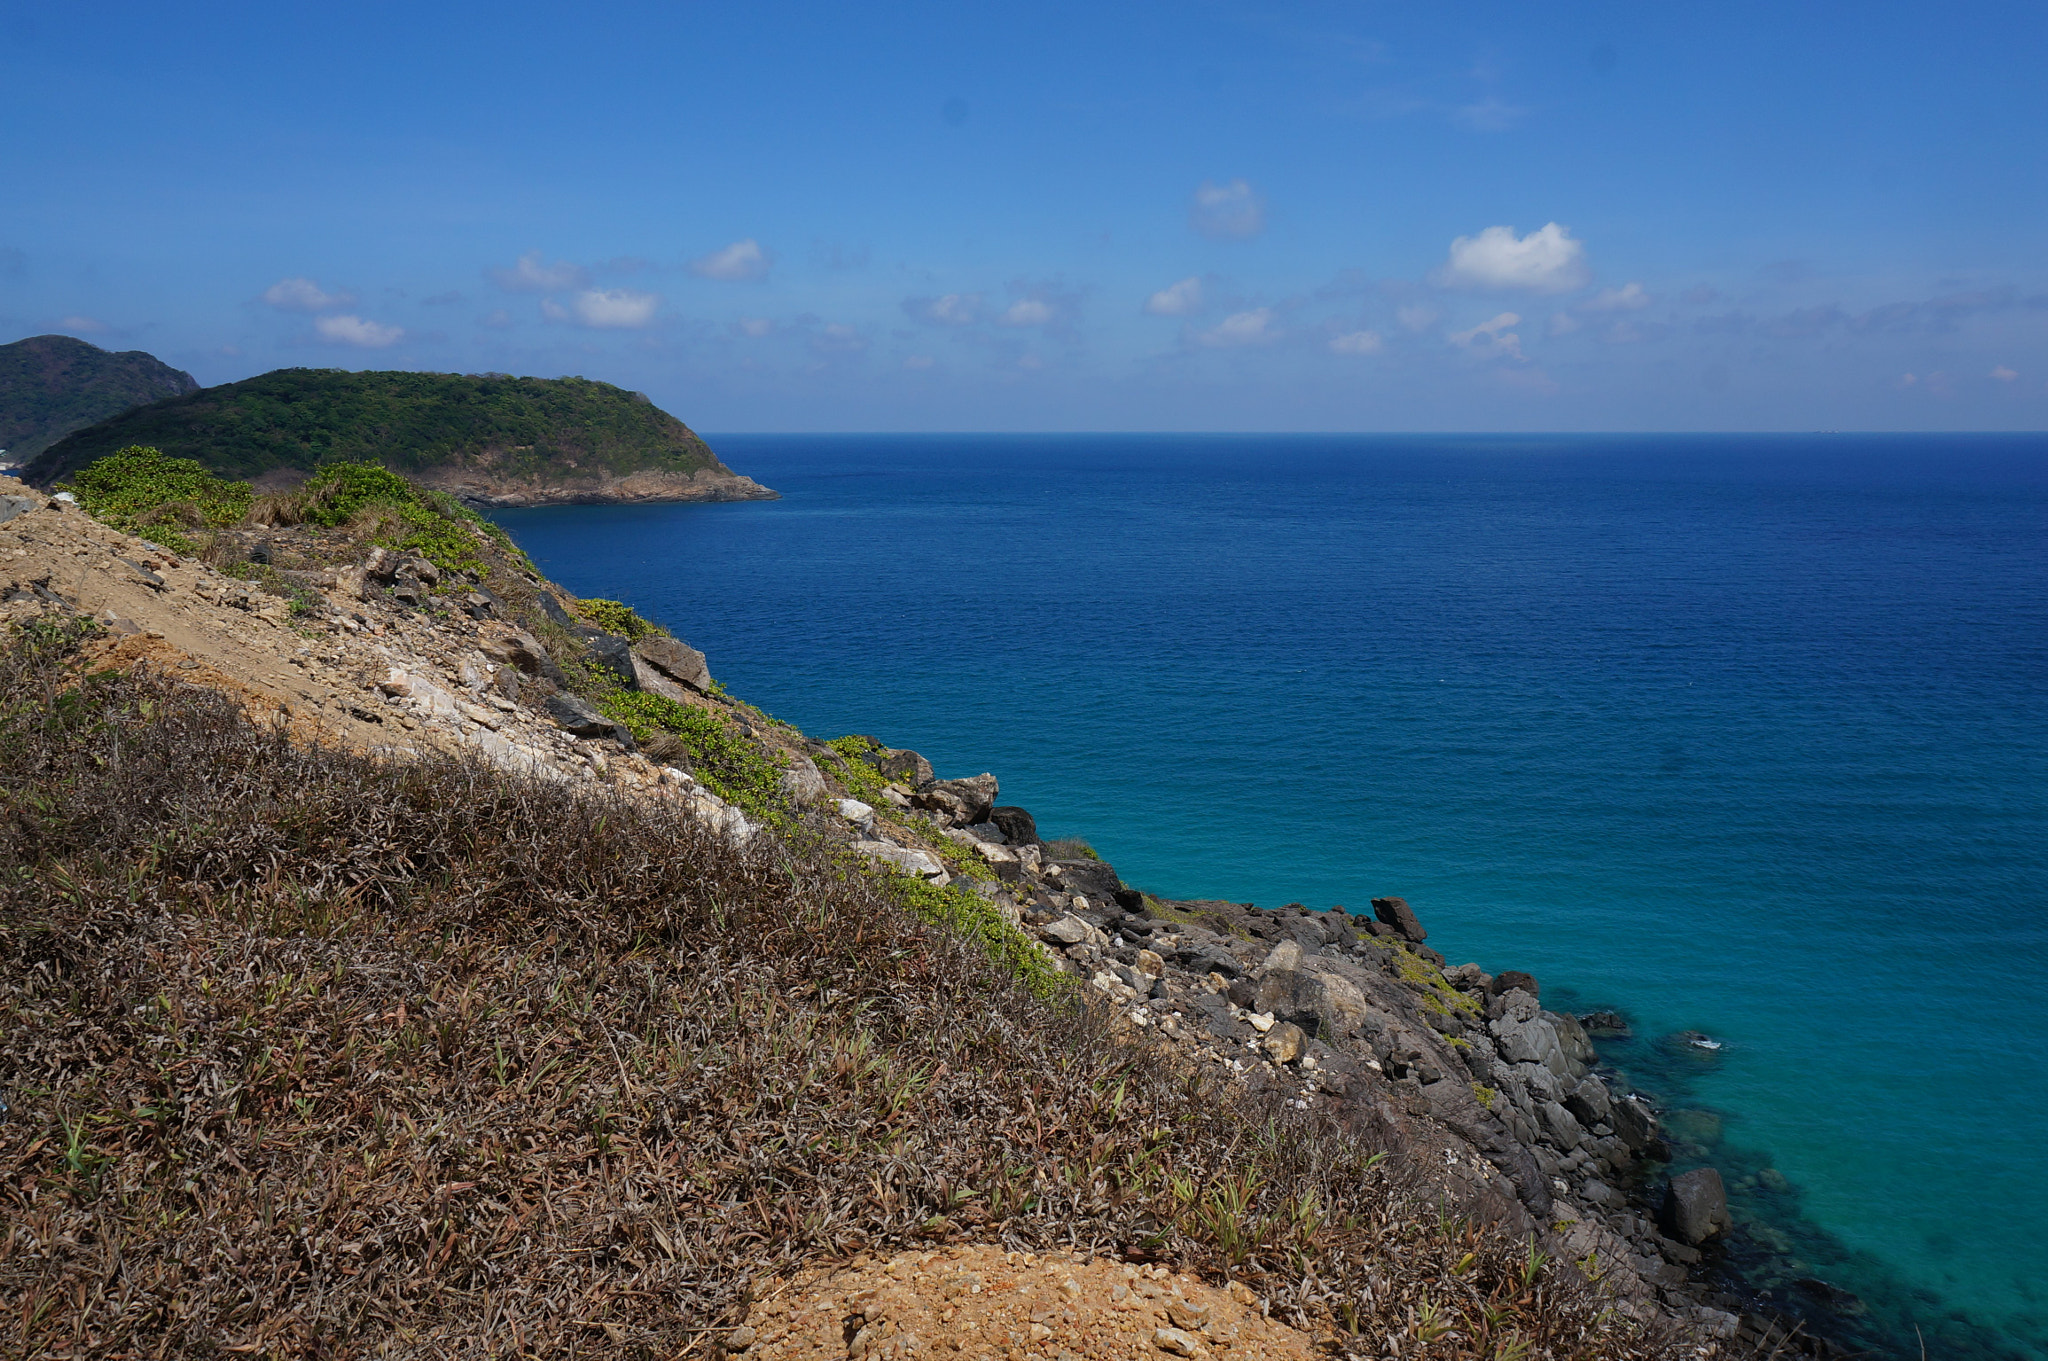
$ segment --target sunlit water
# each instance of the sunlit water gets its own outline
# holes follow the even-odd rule
[[[581,593],[627,599],[701,648],[729,688],[817,735],[859,731],[924,751],[946,776],[992,770],[1048,833],[1088,836],[1130,881],[1164,894],[1318,906],[1405,895],[1447,956],[1536,972],[1554,1004],[1621,1007],[1640,1038],[1610,1055],[1670,1101],[1720,1115],[1681,1121],[1734,1180],[1755,1241],[1781,1249],[1772,1275],[1813,1275],[1866,1298],[1870,1338],[1927,1337],[1930,1355],[2048,1355],[2048,1163],[2039,1126],[2048,1012],[2048,439],[2018,438],[732,437],[712,441],[729,463],[785,493],[773,504],[513,511],[500,517],[546,571]],[[1653,1041],[1695,1027],[1726,1042],[1717,1059],[1693,1064]]]

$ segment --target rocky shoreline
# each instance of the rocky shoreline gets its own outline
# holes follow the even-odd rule
[[[1000,878],[987,892],[1131,1029],[1157,1038],[1171,1058],[1224,1083],[1269,1090],[1301,1109],[1320,1109],[1430,1172],[1442,1197],[1462,1215],[1497,1223],[1593,1275],[1643,1317],[1672,1316],[1710,1337],[1816,1357],[1847,1354],[1730,1288],[1715,1248],[1734,1228],[1721,1175],[1709,1166],[1669,1178],[1670,1147],[1656,1105],[1600,1061],[1587,1025],[1623,1025],[1611,1012],[1582,1017],[1543,1008],[1537,981],[1526,973],[1450,964],[1432,948],[1416,912],[1400,897],[1373,899],[1370,913],[1156,898],[1129,886],[1102,860],[1050,858],[1026,810],[995,805],[995,777],[937,781],[916,752],[878,748],[879,763],[904,777],[889,792],[989,862]],[[873,839],[868,806],[848,801],[842,812],[864,828],[857,850],[942,883],[949,874],[930,854]]]
[[[650,694],[714,712],[783,770],[781,792],[825,835],[882,869],[974,892],[1022,932],[1134,1041],[1158,1046],[1159,1058],[1220,1087],[1256,1090],[1366,1133],[1419,1172],[1450,1212],[1496,1224],[1599,1282],[1637,1318],[1673,1320],[1710,1339],[1816,1357],[1843,1354],[1727,1286],[1720,1248],[1734,1228],[1720,1174],[1709,1166],[1669,1177],[1670,1139],[1657,1107],[1600,1060],[1593,1036],[1620,1018],[1545,1009],[1537,979],[1446,961],[1407,902],[1383,896],[1366,911],[1160,899],[1070,843],[1043,841],[1029,811],[1001,804],[994,774],[942,780],[920,754],[866,738],[816,741],[721,693],[696,650],[667,636],[629,642],[576,618],[577,601],[535,575],[491,589],[451,579],[424,560],[375,548],[363,561],[312,569],[316,540],[276,530],[246,547],[267,569],[268,588],[104,527],[61,501],[11,496],[0,509],[0,546],[9,556],[0,614],[22,621],[54,610],[92,615],[106,628],[105,664],[149,663],[227,690],[307,736],[397,755],[429,748],[471,752],[505,769],[676,801],[738,842],[761,834],[755,820],[701,784],[684,753],[640,744],[559,684],[572,648]]]

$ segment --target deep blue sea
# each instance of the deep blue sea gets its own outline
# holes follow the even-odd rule
[[[1407,897],[1447,957],[1536,973],[1552,1006],[1622,1008],[1639,1037],[1609,1053],[1678,1113],[1694,1155],[1728,1168],[1754,1242],[1777,1245],[1776,1277],[1812,1276],[1865,1299],[1867,1336],[1897,1352],[1919,1327],[1931,1356],[2048,1355],[2048,560],[2048,437],[1327,437],[1049,436],[731,436],[711,440],[727,462],[784,493],[777,503],[524,511],[499,517],[546,571],[582,594],[625,599],[701,648],[730,689],[817,736],[859,731],[924,752],[946,776],[992,771],[1049,835],[1085,835],[1130,881],[1167,896],[1362,906],[1375,894]],[[1722,1038],[1719,1056],[1691,1064],[1657,1040],[1684,1027]]]

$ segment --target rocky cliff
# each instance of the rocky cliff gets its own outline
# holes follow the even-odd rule
[[[857,735],[821,742],[722,693],[699,652],[610,602],[578,601],[479,537],[487,567],[463,570],[301,525],[226,530],[201,562],[99,525],[70,504],[37,496],[0,498],[0,623],[16,630],[95,620],[89,666],[165,676],[220,693],[292,740],[403,763],[447,755],[557,788],[598,790],[693,820],[762,875],[800,855],[840,856],[941,905],[1049,996],[1071,997],[1136,1068],[1098,1081],[1092,1101],[1147,1072],[1215,1111],[1265,1111],[1275,1159],[1334,1138],[1383,1150],[1405,1203],[1426,1204],[1468,1239],[1445,1238],[1441,1269],[1320,1261],[1301,1281],[1205,1297],[1194,1278],[1148,1265],[1178,1233],[1209,1234],[1216,1281],[1260,1259],[1230,1249],[1257,1194],[1250,1170],[1188,1200],[1135,1162],[1108,1178],[1104,1245],[1038,1260],[974,1238],[1068,1195],[1059,1176],[1012,1202],[1006,1165],[974,1171],[911,1204],[876,1171],[876,1203],[955,1247],[887,1258],[849,1257],[840,1275],[792,1277],[765,1295],[782,1301],[722,1327],[730,1354],[887,1356],[918,1328],[961,1350],[992,1340],[1010,1355],[1076,1356],[1293,1354],[1314,1334],[1375,1317],[1401,1355],[1447,1333],[1427,1310],[1500,1241],[1528,1245],[1523,1309],[1582,1290],[1656,1341],[1654,1351],[1571,1349],[1569,1355],[1738,1356],[1767,1343],[1792,1354],[1828,1354],[1694,1273],[1729,1221],[1711,1172],[1667,1181],[1655,1107],[1600,1064],[1580,1018],[1544,1008],[1536,979],[1444,960],[1402,898],[1373,899],[1369,913],[1162,899],[1124,882],[1111,865],[1041,836],[1029,811],[1003,803],[993,774],[944,779],[918,753]],[[1046,1147],[1049,1087],[973,1116],[988,1091],[942,1072],[984,1060],[961,1054],[888,1080],[934,1122],[941,1089],[972,1127]],[[620,1102],[665,1101],[627,1026],[578,1071],[620,1081],[583,1135],[601,1149]],[[1159,1149],[1180,1116],[1121,1114],[1121,1086],[1093,1148],[1122,1128]],[[855,1150],[820,1133],[797,1151],[817,1174]],[[800,1197],[760,1203],[773,1241],[805,1215]],[[735,1171],[768,1146],[742,1142],[699,1177]],[[869,1037],[832,1062],[857,1077]],[[658,1226],[627,1252],[661,1256]],[[1506,1319],[1516,1288],[1506,1277],[1494,1295]],[[1304,1338],[1257,1332],[1284,1317]],[[1013,1032],[1005,1048],[1059,1041]],[[1357,1172],[1325,1195],[1358,1194]],[[1347,1333],[1330,1345],[1381,1347]],[[962,1308],[988,1291],[986,1315]]]

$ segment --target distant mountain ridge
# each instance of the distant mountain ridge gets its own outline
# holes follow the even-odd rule
[[[25,464],[69,434],[144,404],[200,390],[193,377],[142,351],[112,352],[71,336],[51,334],[31,337],[0,347],[0,447],[7,463]]]
[[[215,473],[269,487],[294,485],[320,465],[349,461],[375,462],[476,505],[510,506],[551,504],[772,499],[778,494],[726,467],[692,430],[641,394],[579,377],[548,379],[493,374],[283,369],[132,410],[65,437],[27,465],[23,477],[48,486],[121,447],[139,444],[198,461]]]

